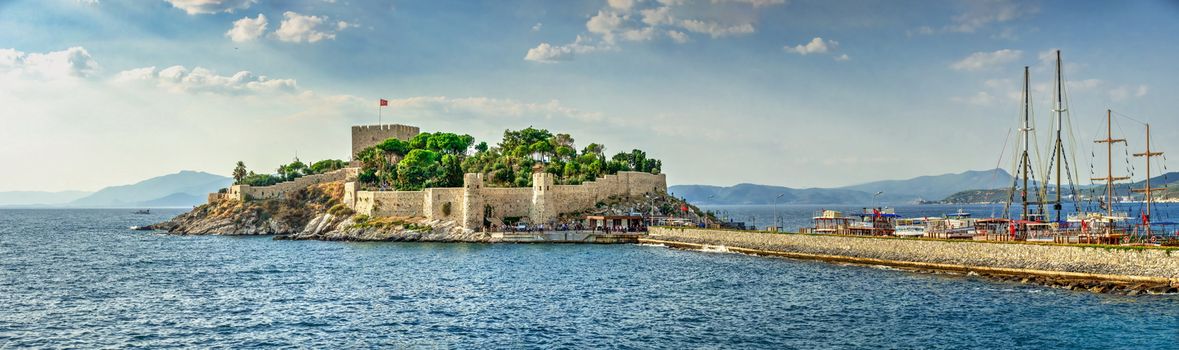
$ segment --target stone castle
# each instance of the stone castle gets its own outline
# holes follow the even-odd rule
[[[482,173],[465,173],[463,188],[429,188],[419,191],[376,191],[358,190],[357,176],[360,168],[351,167],[331,172],[300,177],[295,180],[268,186],[233,185],[224,193],[214,193],[209,196],[210,201],[225,199],[244,201],[258,199],[280,198],[313,184],[342,181],[344,185],[344,204],[358,213],[375,217],[424,217],[430,220],[445,220],[454,221],[467,229],[478,230],[488,223],[501,222],[506,218],[520,218],[534,224],[552,224],[560,214],[577,212],[593,208],[598,203],[612,196],[634,197],[648,194],[667,193],[666,175],[624,171],[578,185],[554,185],[555,175],[544,172],[533,173],[533,186],[512,188],[484,187]],[[351,132],[351,151],[353,160],[361,150],[391,138],[407,141],[421,132],[418,127],[393,124],[353,126]]]

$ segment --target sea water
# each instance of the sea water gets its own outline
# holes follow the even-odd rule
[[[286,348],[422,347],[431,348],[927,348],[939,349],[982,348],[1179,348],[1179,297],[1101,295],[962,276],[921,274],[895,270],[715,252],[687,251],[640,245],[585,245],[370,243],[275,241],[268,237],[178,236],[127,230],[128,226],[158,222],[181,211],[156,209],[148,216],[113,210],[0,210],[0,348],[167,348]]]

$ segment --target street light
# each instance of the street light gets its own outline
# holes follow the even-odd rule
[[[885,193],[882,191],[878,191],[873,195],[872,206],[875,210],[876,206],[876,198]]]
[[[780,219],[778,204],[778,199],[779,199],[784,196],[785,193],[781,193],[783,194],[778,194],[774,199],[775,222],[778,231],[781,231],[781,227],[782,225]]]

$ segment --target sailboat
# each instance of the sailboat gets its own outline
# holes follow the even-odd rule
[[[1019,129],[1021,137],[1021,142],[1017,142],[1016,155],[1014,159],[1013,179],[1001,218],[997,220],[985,220],[978,224],[977,231],[987,239],[1010,240],[1027,240],[1030,231],[1041,231],[1044,216],[1042,203],[1043,195],[1036,187],[1035,173],[1033,169],[1031,152],[1037,149],[1032,141],[1034,129],[1031,103],[1029,67],[1025,66],[1022,97],[1021,119],[1022,123]],[[1020,214],[1015,219],[1011,217],[1011,207],[1019,203]],[[1029,198],[1029,194],[1037,194],[1035,202]],[[1000,229],[1007,232],[996,232]],[[1016,197],[1018,193],[1018,202]]]
[[[1106,128],[1107,133],[1105,139],[1096,140],[1093,142],[1105,144],[1107,149],[1107,172],[1105,177],[1099,177],[1091,178],[1092,181],[1105,181],[1105,196],[1102,202],[1102,206],[1107,212],[1103,214],[1093,214],[1082,216],[1082,232],[1078,235],[1077,243],[1092,243],[1119,244],[1126,235],[1125,223],[1129,219],[1128,214],[1120,212],[1114,212],[1114,189],[1116,181],[1128,180],[1129,176],[1115,176],[1113,172],[1113,144],[1118,143],[1126,144],[1126,139],[1114,139],[1112,133],[1112,110],[1107,109]]]

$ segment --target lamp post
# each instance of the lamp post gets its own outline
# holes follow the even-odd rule
[[[878,191],[873,195],[872,206],[875,210],[876,206],[876,198],[885,193],[882,191]]]
[[[785,193],[781,193],[783,194],[778,194],[774,199],[775,224],[777,226],[777,230],[781,232],[781,227],[782,225],[780,219],[778,204],[778,200],[782,197],[783,197]]]

